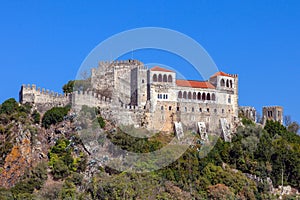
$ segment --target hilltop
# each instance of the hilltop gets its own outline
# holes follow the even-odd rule
[[[122,148],[132,152],[151,152],[161,148],[169,142],[172,135],[157,134],[150,138],[135,138],[127,134],[100,115],[96,108],[83,107],[82,112],[75,114],[70,107],[54,107],[43,114],[36,111],[33,106],[29,104],[21,105],[12,98],[2,103],[0,110],[1,156],[0,165],[1,173],[0,183],[2,187],[0,193],[1,199],[63,199],[67,198],[80,199],[190,199],[277,199],[280,192],[277,188],[284,185],[289,194],[284,194],[285,198],[295,196],[300,188],[300,138],[297,134],[290,132],[278,122],[268,121],[263,129],[249,119],[243,118],[243,124],[237,130],[231,143],[219,139],[214,147],[205,158],[200,157],[198,150],[201,145],[199,136],[195,137],[194,143],[180,158],[170,165],[153,172],[139,174],[124,172],[119,172],[96,161],[91,157],[90,152],[97,146],[104,146],[103,136]],[[86,146],[78,134],[78,116],[85,119],[80,126],[95,126],[102,133],[96,140],[96,146]]]

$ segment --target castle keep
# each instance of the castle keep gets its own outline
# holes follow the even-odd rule
[[[148,69],[142,62],[135,60],[128,60],[126,61],[100,62],[97,68],[91,69],[90,85],[90,89],[86,91],[75,91],[71,94],[59,95],[55,93],[39,89],[35,85],[29,86],[23,85],[20,92],[20,102],[23,103],[29,102],[34,104],[38,110],[42,112],[54,106],[63,106],[70,103],[75,110],[79,111],[83,105],[99,108],[103,116],[118,125],[132,125],[137,128],[144,128],[154,131],[159,131],[170,132],[174,131],[178,134],[184,130],[198,131],[202,134],[218,132],[222,131],[225,140],[230,140],[230,133],[234,131],[238,124],[238,76],[220,72],[215,73],[207,81],[187,80],[181,80],[176,78],[176,72],[171,70],[159,67],[155,67]]]

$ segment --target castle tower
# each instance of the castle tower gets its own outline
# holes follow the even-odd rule
[[[238,76],[239,75],[235,74],[231,76],[234,78],[233,85],[234,94],[232,98],[234,99],[232,99],[233,103],[233,110],[234,116],[238,117],[238,110],[239,112],[238,104],[239,106],[238,99]],[[238,120],[236,119],[238,118],[234,119],[234,120]]]
[[[283,107],[279,106],[267,106],[263,107],[263,125],[265,125],[266,121],[269,120],[277,121],[281,123],[282,125],[283,123]]]
[[[140,106],[145,106],[147,99],[147,83],[148,85],[147,76],[147,67],[143,66],[145,65],[141,65],[131,70],[131,105]]]
[[[247,118],[255,122],[257,121],[257,117],[256,110],[254,107],[248,106],[240,106],[239,109],[239,116],[242,115],[242,116]]]
[[[19,93],[19,101],[21,104],[28,103],[34,103],[35,101],[36,86],[34,85],[30,86],[32,85],[25,85],[23,84]]]
[[[218,103],[225,104],[223,103],[232,105],[232,108],[231,113],[233,117],[232,121],[236,121],[238,118],[238,75],[234,74],[234,75],[229,74],[219,71],[210,77],[209,82],[216,87],[216,89],[220,91]]]

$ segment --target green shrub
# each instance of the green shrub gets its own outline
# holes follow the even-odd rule
[[[63,185],[62,190],[60,192],[60,198],[63,199],[78,199],[76,198],[78,195],[76,191],[76,187],[72,182],[66,181],[65,181]]]
[[[31,104],[27,102],[27,103],[21,105],[18,109],[19,112],[27,113],[27,114],[31,112],[31,108],[32,108]]]
[[[48,177],[47,174],[47,167],[48,167],[46,162],[43,162],[39,163],[31,172],[31,176],[30,174],[31,180],[33,183],[36,189],[40,189],[45,181],[46,181]]]
[[[65,116],[67,115],[70,109],[70,106],[65,106],[67,107],[55,107],[47,111],[44,115],[42,121],[42,126],[46,128],[48,128],[52,125],[54,125],[58,123],[63,121],[64,117]]]
[[[0,200],[13,200],[14,199],[12,194],[10,190],[9,189],[1,188],[0,189]]]
[[[66,94],[72,93],[74,91],[83,91],[81,90],[85,91],[89,88],[91,87],[90,80],[91,79],[87,79],[85,80],[71,80],[66,84],[63,86],[63,92]]]
[[[35,124],[39,124],[40,122],[40,117],[41,119],[40,113],[35,110],[32,115],[32,117],[34,121]]]
[[[97,120],[101,128],[104,128],[105,127],[105,123],[104,119],[100,116],[96,118],[98,119]]]
[[[68,177],[66,181],[68,181],[78,186],[78,185],[82,185],[83,175],[75,172],[72,172],[70,177]]]
[[[53,171],[52,169],[53,176],[55,179],[59,179],[66,178],[69,174],[70,173],[69,170],[68,166],[66,165],[65,164],[62,160],[58,159],[55,163],[54,161],[53,167]]]
[[[54,153],[60,155],[58,156],[62,156],[66,151],[66,147],[71,143],[66,139],[60,139],[58,140],[57,140],[56,144],[51,148],[50,153]]]
[[[18,110],[19,106],[15,99],[13,98],[11,98],[3,102],[3,104],[1,106],[0,110],[0,114],[6,114],[10,115],[16,111]]]
[[[75,82],[74,80],[70,80],[68,83],[63,86],[63,92],[66,94],[72,93],[73,91],[74,86]]]
[[[80,172],[84,171],[87,165],[87,156],[82,152],[80,152],[79,156],[75,156],[73,157],[71,153],[73,148],[69,146],[70,142],[66,139],[62,138],[57,141],[55,145],[51,148],[48,154],[49,158],[49,166],[51,166],[54,178],[59,179],[65,178],[72,172]]]
[[[33,193],[34,189],[40,189],[43,185],[45,181],[46,179],[47,181],[47,163],[45,162],[41,162],[33,169],[31,171],[28,177],[28,178],[25,179],[17,183],[11,190],[12,193],[16,200],[17,199],[31,199],[32,195],[31,194]]]
[[[254,122],[251,120],[247,118],[243,117],[242,120],[243,125],[247,126],[248,125],[254,125]]]

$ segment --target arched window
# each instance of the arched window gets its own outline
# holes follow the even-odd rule
[[[202,93],[202,100],[206,100],[206,94],[204,93]]]
[[[198,92],[197,97],[198,100],[201,100],[201,94],[202,93]]]
[[[172,80],[172,76],[170,75],[168,75],[168,82],[170,82],[171,84]]]
[[[192,107],[192,112],[194,112],[194,107]]]
[[[163,75],[163,82],[167,82],[167,75]]]
[[[157,82],[157,75],[155,73],[153,76],[153,82]]]
[[[231,79],[230,82],[230,88],[233,88],[233,83]]]
[[[180,90],[178,93],[178,98],[180,98],[181,100],[182,96],[182,92]]]
[[[223,86],[225,86],[225,82],[224,79],[221,79],[220,85]]]
[[[202,112],[202,108],[199,108],[199,112]]]
[[[183,93],[183,98],[186,99],[187,99],[187,92],[185,90]]]
[[[158,76],[158,82],[162,82],[162,75],[160,73]]]
[[[212,95],[212,100],[215,101],[216,99],[214,92]]]
[[[164,108],[165,107],[161,106],[161,110],[164,110]]]
[[[194,100],[198,97],[197,96],[196,92],[193,92],[193,98]]]
[[[188,92],[188,99],[191,99],[192,97],[192,96],[191,92]]]
[[[227,80],[226,83],[226,87],[229,87],[229,80]]]
[[[211,100],[210,95],[210,93],[208,93],[206,98],[208,99],[206,100]]]

